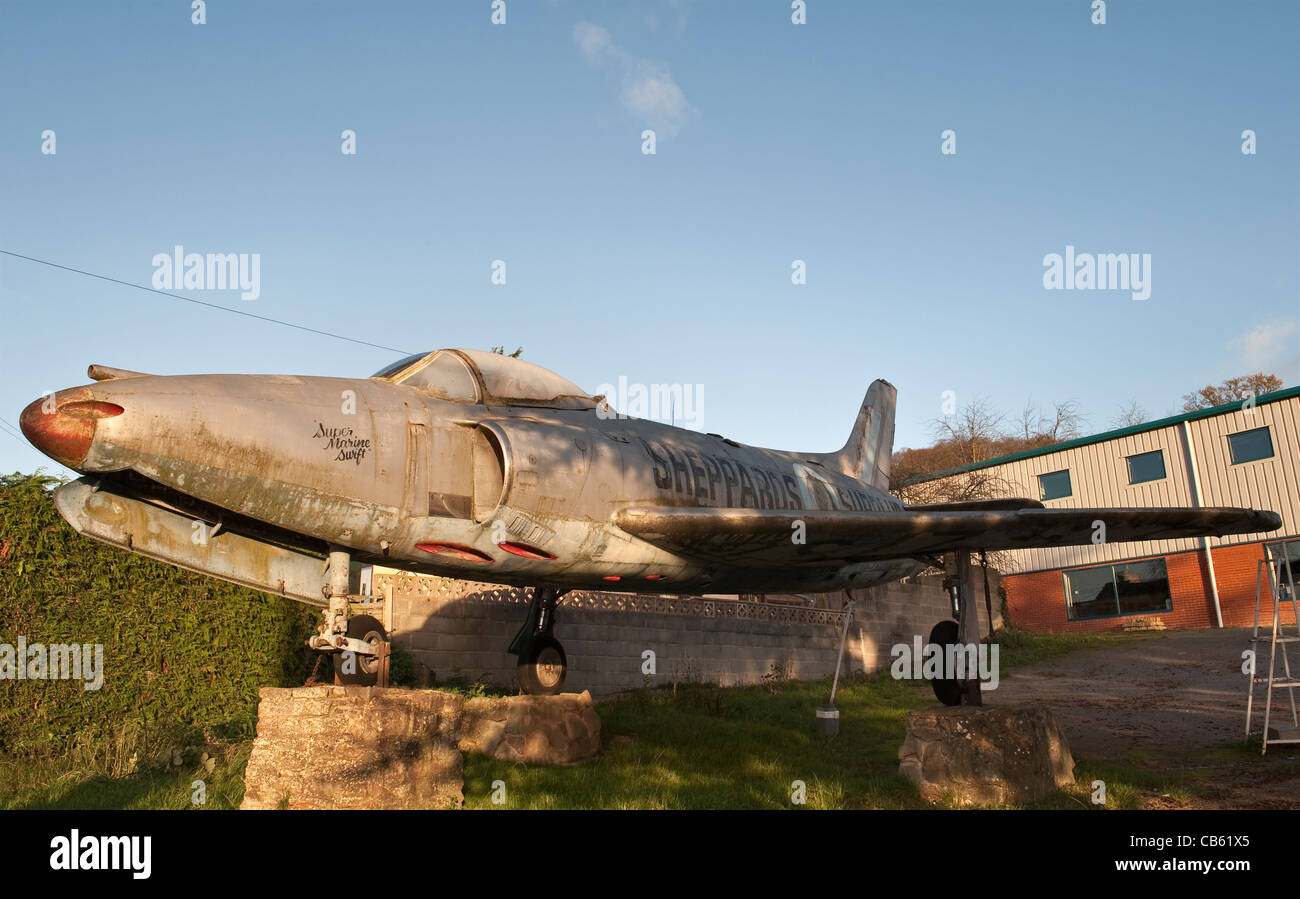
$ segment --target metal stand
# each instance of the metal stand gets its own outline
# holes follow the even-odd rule
[[[1287,644],[1300,643],[1300,599],[1297,595],[1287,547],[1284,542],[1281,546],[1282,559],[1262,559],[1258,561],[1254,627],[1250,645],[1253,653],[1248,692],[1246,716],[1246,737],[1250,737],[1255,685],[1261,683],[1266,685],[1265,708],[1262,738],[1261,755],[1265,754],[1270,744],[1300,744],[1300,724],[1294,692],[1300,682],[1291,672],[1287,650]],[[1270,653],[1267,675],[1261,676],[1257,673],[1260,638],[1259,625],[1262,593],[1266,583],[1269,591],[1273,612],[1271,632],[1269,636]],[[1292,719],[1291,727],[1271,728],[1271,702],[1273,689],[1287,689]],[[1281,604],[1290,601],[1296,633],[1286,633],[1281,622]],[[1283,676],[1277,677],[1276,664],[1280,646],[1283,666]]]
[[[836,670],[833,681],[829,703],[819,706],[816,713],[818,733],[829,736],[837,735],[839,731],[839,713],[834,704],[834,700],[838,685],[846,641],[848,628],[853,616],[855,602],[849,590],[845,590],[845,595],[849,598],[846,605]]]

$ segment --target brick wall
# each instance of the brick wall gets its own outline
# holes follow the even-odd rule
[[[1224,626],[1253,626],[1254,620],[1256,573],[1259,560],[1265,558],[1264,543],[1250,543],[1221,547],[1212,549]],[[1268,597],[1266,591],[1261,598],[1261,623],[1266,629],[1269,625],[1271,613]],[[1281,607],[1281,620],[1287,624],[1294,624],[1294,617],[1290,603],[1284,603]]]
[[[1170,628],[1214,627],[1216,623],[1208,570],[1203,553],[1196,551],[1164,556],[1169,576],[1172,611],[1077,621],[1068,621],[1062,572],[1054,570],[1004,576],[1003,580],[1008,596],[1008,613],[1013,624],[1033,630],[1056,632],[1095,632],[1120,630],[1135,617],[1158,616]],[[1257,562],[1264,557],[1263,543],[1252,543],[1212,549],[1224,627],[1247,626],[1253,624]],[[1266,595],[1261,615],[1266,623],[1271,612]],[[1283,622],[1293,623],[1289,606],[1284,606]]]
[[[690,599],[579,592],[563,598],[556,615],[555,634],[565,648],[569,668],[564,689],[601,695],[646,685],[692,680],[730,685],[756,683],[776,672],[797,679],[819,679],[834,674],[843,618],[839,612],[723,599]],[[511,686],[516,683],[515,660],[505,649],[524,620],[525,591],[490,584],[397,575],[393,577],[394,643],[412,655],[418,665],[441,681],[456,675]],[[889,665],[891,645],[911,642],[914,634],[927,637],[933,624],[950,616],[947,594],[935,585],[896,584],[854,592],[856,607],[845,650],[845,671],[870,671]],[[645,651],[655,653],[656,675],[642,674]],[[376,575],[376,590],[381,592],[390,576]]]

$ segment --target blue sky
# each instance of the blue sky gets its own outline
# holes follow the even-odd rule
[[[507,2],[507,24],[492,26],[490,0],[429,4],[213,2],[197,26],[186,3],[6,3],[0,10],[0,248],[148,285],[155,253],[260,253],[261,298],[246,303],[230,290],[186,295],[404,350],[505,345],[589,388],[618,381],[704,385],[702,428],[757,445],[825,452],[842,444],[870,380],[884,376],[900,388],[896,446],[925,445],[947,389],[962,403],[982,396],[1012,416],[1027,402],[1078,401],[1090,432],[1104,430],[1131,399],[1158,418],[1199,385],[1262,369],[1300,384],[1300,55],[1300,4],[1111,1],[1105,25],[1091,25],[1089,2],[808,2],[807,25],[792,25],[787,2]],[[0,418],[10,426],[41,391],[83,383],[89,362],[160,373],[251,371],[364,377],[395,356],[0,256]],[[1151,254],[1151,298],[1138,303],[1125,291],[1045,291],[1042,258],[1070,245],[1080,252]],[[0,434],[0,470],[60,469],[24,443]],[[340,153],[342,130],[357,132],[357,155]],[[643,128],[657,130],[656,155],[641,153]],[[807,284],[791,284],[792,260],[806,262]],[[494,259],[506,261],[507,284],[490,283]],[[956,156],[939,152],[944,130],[956,132]],[[1243,130],[1257,132],[1257,154],[1242,155]],[[57,154],[41,154],[43,131],[55,131]]]

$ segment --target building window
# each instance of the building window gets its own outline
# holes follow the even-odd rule
[[[1286,561],[1287,565],[1279,565],[1277,573],[1281,580],[1280,586],[1289,590],[1292,584],[1300,588],[1300,540],[1290,540],[1265,544],[1269,559],[1275,563]],[[1290,568],[1290,576],[1287,575],[1287,568]]]
[[[1157,450],[1127,457],[1130,485],[1160,480],[1166,477],[1166,471],[1162,450]]]
[[[1274,453],[1268,426],[1262,427],[1232,434],[1228,436],[1232,464],[1239,464],[1273,457]]]
[[[1070,477],[1068,469],[1039,475],[1040,500],[1050,500],[1072,496],[1072,491]]]
[[[1145,613],[1171,611],[1172,603],[1165,559],[1153,559],[1071,570],[1064,573],[1068,617],[1073,620],[1131,615]]]

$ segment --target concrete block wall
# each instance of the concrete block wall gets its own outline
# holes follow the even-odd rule
[[[817,679],[834,675],[843,619],[841,612],[746,601],[584,592],[565,595],[556,614],[555,634],[565,648],[569,668],[564,689],[606,695],[637,687],[693,681],[731,685],[760,683],[766,677]],[[399,574],[376,576],[376,593],[392,584],[394,641],[439,683],[455,676],[515,686],[515,657],[505,649],[525,619],[526,591],[489,584]],[[845,648],[845,671],[871,671],[888,666],[893,643],[911,643],[914,634],[926,639],[933,624],[950,616],[947,594],[935,584],[895,584],[855,591],[856,608]],[[647,652],[654,653],[655,674],[643,674]]]
[[[941,585],[942,578],[925,578],[919,583],[897,583],[853,591],[855,602],[854,620],[850,627],[848,651],[854,650],[859,663],[854,671],[873,671],[889,665],[894,658],[889,654],[892,647],[899,644],[913,645],[915,637],[919,636],[923,643],[927,641],[931,630],[938,622],[952,618],[950,598]],[[989,634],[988,619],[981,587],[975,600],[982,634]],[[1001,627],[1000,600],[996,590],[997,582],[991,580],[991,601],[993,606],[995,626]]]

